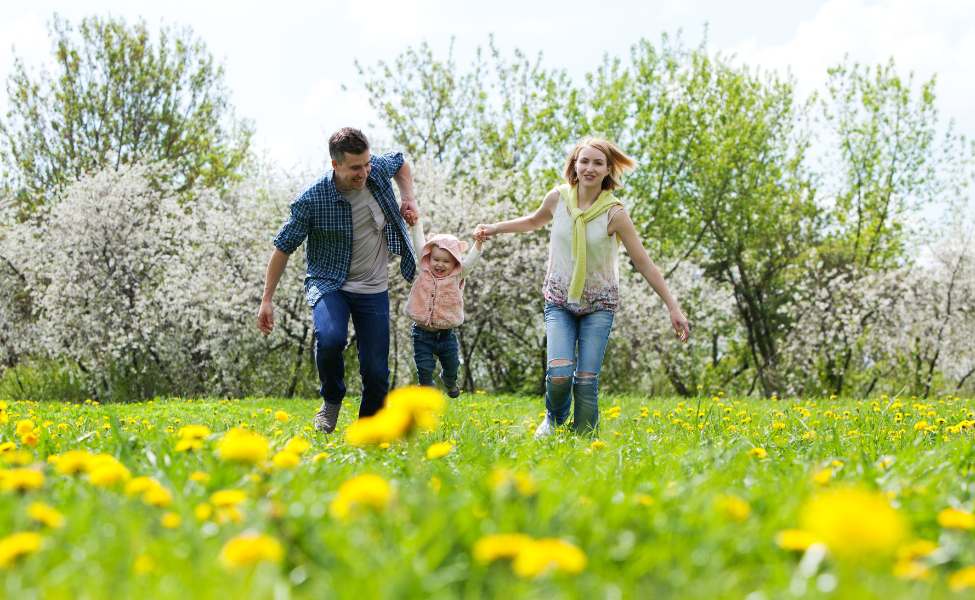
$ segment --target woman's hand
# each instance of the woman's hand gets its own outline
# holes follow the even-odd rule
[[[498,226],[494,224],[478,224],[474,231],[474,236],[476,240],[482,242],[490,240],[495,235],[498,233]]]
[[[688,321],[677,307],[672,307],[669,312],[671,321],[677,333],[680,334],[680,341],[684,342],[688,339],[690,332]]]

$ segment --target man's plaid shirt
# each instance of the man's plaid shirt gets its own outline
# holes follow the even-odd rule
[[[353,233],[350,202],[339,194],[333,182],[334,171],[330,169],[318,180],[300,193],[290,205],[291,215],[274,239],[274,246],[290,255],[307,239],[306,255],[307,265],[305,281],[306,300],[312,307],[323,294],[341,289],[347,279],[351,262]],[[371,155],[371,171],[366,183],[385,214],[387,224],[384,229],[389,251],[401,255],[400,272],[407,282],[412,282],[416,269],[413,249],[393,191],[391,179],[404,163],[402,152],[393,152],[377,156]]]

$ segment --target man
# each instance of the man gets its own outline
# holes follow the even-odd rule
[[[345,392],[343,351],[346,345],[350,315],[356,332],[362,389],[359,417],[372,416],[383,406],[388,390],[390,330],[387,273],[388,251],[401,255],[400,273],[411,283],[417,270],[405,223],[416,225],[418,210],[413,196],[411,170],[399,151],[372,157],[367,137],[355,128],[342,128],[329,138],[329,150],[332,169],[298,195],[290,205],[291,215],[274,240],[275,247],[269,260],[263,297],[258,316],[258,328],[267,335],[273,330],[272,296],[291,254],[307,239],[306,301],[311,306],[316,339],[316,361],[321,383],[320,394],[324,400],[315,417],[315,429],[329,433],[334,432]],[[396,182],[403,203],[398,210],[390,179]]]

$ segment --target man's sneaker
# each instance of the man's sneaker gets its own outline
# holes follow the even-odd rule
[[[341,407],[341,403],[334,404],[323,401],[322,407],[316,413],[314,423],[316,430],[330,434],[335,430],[339,414]]]
[[[534,434],[535,439],[539,439],[553,434],[556,427],[554,420],[547,414],[545,418]]]
[[[451,382],[443,382],[448,395],[451,398],[456,398],[460,395],[460,391],[457,381]]]

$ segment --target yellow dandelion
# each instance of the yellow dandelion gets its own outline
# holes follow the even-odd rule
[[[861,561],[890,555],[907,535],[907,525],[902,515],[890,506],[879,493],[856,488],[846,488],[823,494],[808,501],[801,512],[801,524],[804,529],[817,535],[829,547],[833,554],[842,560]]]
[[[426,454],[429,459],[437,459],[442,458],[449,454],[453,448],[449,442],[442,442],[436,443],[428,447]]]
[[[214,506],[223,507],[228,507],[237,505],[247,500],[247,497],[245,493],[236,489],[230,490],[220,490],[211,494],[210,501]]]
[[[279,410],[274,413],[275,420],[281,423],[286,423],[290,421],[292,417],[289,413]]]
[[[814,473],[813,478],[814,482],[820,485],[827,485],[830,481],[832,477],[833,472],[831,468],[826,468]]]
[[[189,477],[189,479],[195,482],[203,484],[210,480],[210,474],[198,471],[193,473]]]
[[[43,486],[45,479],[43,473],[30,469],[15,469],[11,470],[0,470],[0,490],[5,491],[14,491],[23,492],[31,490],[38,489]]]
[[[251,566],[263,561],[280,562],[285,555],[281,544],[275,538],[254,532],[246,532],[228,540],[221,550],[219,560],[224,567],[230,569]]]
[[[334,514],[340,517],[347,517],[357,508],[368,506],[378,511],[384,510],[390,500],[390,489],[388,483],[382,478],[373,474],[364,474],[352,478],[346,481],[339,487],[338,496],[332,503],[331,507]]]
[[[70,450],[61,454],[55,464],[55,469],[60,473],[67,475],[73,475],[80,472],[86,472],[91,461],[95,457],[90,453],[85,451],[75,450]]]
[[[0,453],[1,453],[16,449],[16,443],[12,441],[0,443]]]
[[[176,452],[196,451],[202,449],[203,443],[201,439],[195,438],[185,438],[178,441],[175,447]]]
[[[35,424],[30,420],[22,420],[17,423],[15,433],[16,435],[21,436],[32,432],[35,428]]]
[[[62,514],[52,507],[44,503],[39,502],[35,502],[28,506],[27,513],[33,519],[51,528],[60,528],[64,526],[66,519]]]
[[[569,574],[578,574],[586,569],[588,561],[586,555],[580,548],[568,542],[558,539],[541,539],[528,542],[515,557],[512,568],[516,575],[523,578],[532,578],[555,571],[562,571]]]
[[[133,569],[137,574],[148,574],[154,572],[157,567],[155,562],[149,555],[141,554],[134,560]]]
[[[597,441],[592,442],[591,447],[592,450],[596,450],[599,449],[604,448],[608,445],[606,443],[600,440],[595,440]]]
[[[272,461],[275,467],[280,469],[287,468],[292,468],[299,464],[300,460],[300,457],[297,453],[286,450],[277,452],[273,457]]]
[[[514,559],[524,546],[533,541],[531,537],[518,533],[496,534],[486,535],[477,540],[472,549],[472,555],[475,560],[484,563],[489,563],[499,559]]]
[[[795,551],[805,551],[814,543],[823,541],[815,534],[808,531],[797,529],[789,529],[778,532],[775,537],[776,544],[783,549]]]
[[[161,523],[165,528],[172,529],[179,527],[182,522],[181,516],[173,512],[168,512],[161,516]]]
[[[968,530],[975,528],[975,515],[969,512],[957,510],[953,508],[945,508],[938,514],[937,518],[938,524],[945,528]]]
[[[182,439],[187,440],[185,439],[195,440],[207,437],[212,433],[208,427],[200,425],[189,425],[191,426],[182,427],[179,431],[179,435]]]
[[[97,486],[104,487],[110,486],[123,481],[127,481],[131,475],[128,469],[118,461],[113,459],[110,461],[102,461],[94,467],[90,469],[88,476],[90,483]]]
[[[20,557],[35,553],[41,548],[43,539],[39,534],[32,532],[22,532],[10,535],[0,540],[0,568],[7,568],[16,560]]]
[[[310,448],[311,444],[306,439],[298,437],[299,438],[293,438],[285,445],[285,450],[299,455],[302,454]]]
[[[346,440],[350,443],[356,445],[377,445],[402,438],[408,433],[413,423],[413,417],[408,411],[387,407],[379,410],[374,416],[361,418],[350,426],[346,434]]]
[[[755,447],[748,451],[748,455],[753,457],[759,459],[765,458],[767,456],[767,452],[764,448],[760,447]]]
[[[316,463],[323,460],[327,459],[330,457],[330,453],[326,452],[322,452],[317,454],[313,457],[312,461]]]
[[[746,520],[751,512],[751,506],[747,501],[735,495],[729,495],[718,497],[715,503],[717,509],[728,519],[740,522]]]
[[[21,436],[21,443],[32,448],[37,446],[39,442],[38,436],[34,432],[30,432]]]
[[[199,503],[194,509],[194,516],[199,522],[203,522],[210,518],[213,513],[213,508],[211,504],[205,503]]]
[[[264,460],[268,453],[269,448],[268,441],[263,437],[234,427],[224,435],[219,444],[217,452],[220,459],[225,461],[249,464],[256,464]]]

